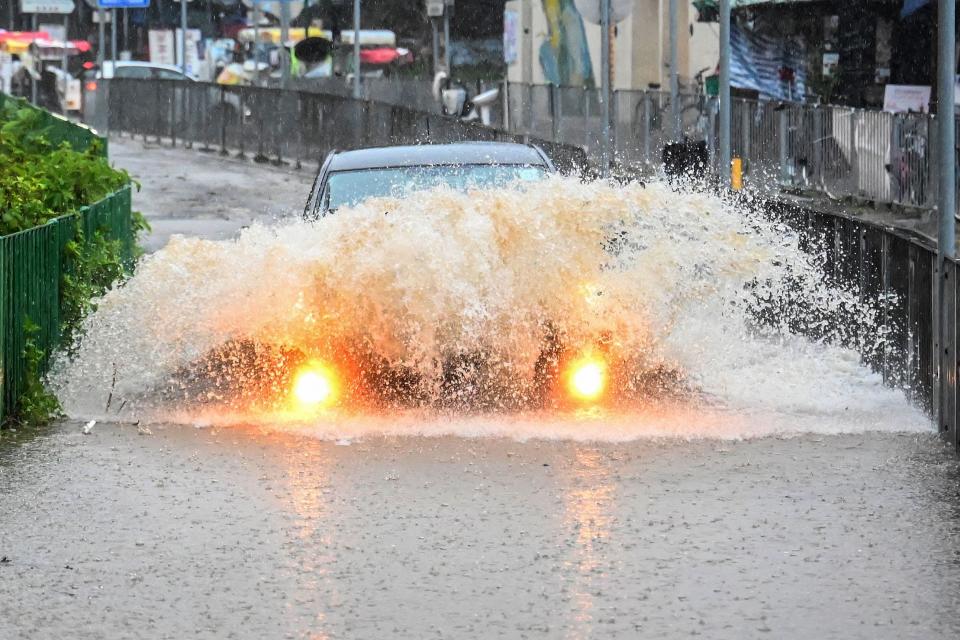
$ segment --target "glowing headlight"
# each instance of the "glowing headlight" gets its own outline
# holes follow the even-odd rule
[[[310,361],[303,366],[293,378],[292,395],[301,406],[311,408],[329,406],[336,399],[337,391],[337,379],[333,370],[323,363],[316,361]]]
[[[607,373],[606,363],[600,358],[593,356],[587,356],[572,363],[569,371],[568,384],[568,391],[575,399],[583,401],[592,401],[597,399],[605,392]]]

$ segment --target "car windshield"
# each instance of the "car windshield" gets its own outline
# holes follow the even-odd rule
[[[326,191],[326,208],[330,210],[353,205],[372,197],[393,196],[402,196],[413,191],[419,191],[443,185],[459,190],[495,188],[519,181],[523,182],[543,179],[547,175],[544,167],[525,165],[446,165],[442,166],[419,166],[339,171],[330,174]]]

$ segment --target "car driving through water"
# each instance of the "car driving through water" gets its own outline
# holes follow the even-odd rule
[[[607,402],[626,386],[621,367],[609,353],[614,342],[609,332],[596,334],[586,342],[573,340],[557,328],[564,319],[544,317],[540,323],[528,369],[518,372],[485,346],[460,347],[452,346],[439,355],[431,374],[379,352],[363,339],[363,327],[358,327],[358,339],[348,344],[336,344],[320,358],[294,347],[239,341],[228,344],[204,360],[202,368],[181,372],[192,380],[182,387],[208,394],[201,380],[237,381],[243,389],[216,389],[215,397],[284,397],[300,408],[383,406],[426,406],[458,410],[520,410],[559,406],[590,406]],[[445,187],[479,200],[489,190],[516,189],[519,198],[525,185],[549,179],[557,170],[543,151],[535,146],[509,143],[474,142],[453,144],[385,147],[330,153],[320,166],[302,215],[309,224],[323,225],[323,218],[333,214],[350,216],[350,208],[382,198],[408,197],[417,192]],[[230,369],[260,372],[253,375],[234,376]]]
[[[384,147],[349,151],[332,151],[320,167],[304,211],[305,219],[316,219],[345,206],[352,206],[372,197],[395,196],[442,186],[450,187],[460,191],[505,187],[513,183],[540,180],[556,172],[554,165],[541,149],[533,145],[487,142],[467,142],[463,143]]]

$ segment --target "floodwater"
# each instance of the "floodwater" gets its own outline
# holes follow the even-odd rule
[[[464,638],[708,637],[713,638],[956,638],[960,632],[960,469],[948,448],[933,434],[868,433],[855,435],[772,437],[741,441],[654,439],[612,443],[445,437],[375,437],[339,442],[256,428],[152,427],[149,436],[130,425],[98,424],[85,436],[80,423],[66,423],[42,435],[0,445],[0,638]]]
[[[704,195],[676,193],[663,185],[621,187],[559,179],[513,191],[466,196],[446,191],[380,200],[308,225],[290,217],[261,226],[235,197],[192,227],[170,202],[152,210],[175,231],[202,231],[208,239],[159,236],[132,280],[106,296],[85,323],[82,342],[57,357],[50,381],[72,419],[37,433],[5,433],[0,441],[0,638],[577,638],[599,637],[954,638],[960,636],[960,466],[923,415],[861,363],[860,355],[890,348],[874,304],[824,279],[817,255],[803,252],[793,232]],[[482,353],[498,366],[501,403],[465,410],[430,403],[431,386],[416,391],[429,402],[378,404],[358,394],[314,413],[292,406],[285,388],[254,383],[286,379],[247,357],[267,344],[333,363],[359,343],[428,380],[452,353]],[[548,325],[574,349],[596,347],[623,372],[603,407],[524,406],[532,369]],[[164,151],[163,158],[182,167],[183,181],[210,181],[187,152]],[[670,372],[652,394],[632,383],[655,371]],[[222,213],[229,226],[210,225]]]

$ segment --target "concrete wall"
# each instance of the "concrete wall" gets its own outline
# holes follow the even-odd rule
[[[614,87],[620,89],[641,89],[658,84],[664,88],[669,86],[669,0],[634,0],[634,5],[630,16],[616,25],[613,49]],[[539,84],[550,82],[540,60],[541,46],[551,37],[551,21],[545,13],[545,0],[508,0],[505,10],[517,12],[519,31],[517,35],[518,59],[507,67],[509,81]],[[696,23],[696,11],[688,0],[678,0],[678,20],[679,28],[678,54],[681,84],[689,84],[698,70],[705,67],[712,69],[716,66],[718,53],[717,25]],[[595,86],[600,84],[601,38],[601,27],[584,21],[583,28]],[[547,0],[551,4],[555,17],[564,0]],[[570,0],[565,15],[568,21],[572,18],[579,19],[579,14],[571,16],[569,9],[574,3]]]

